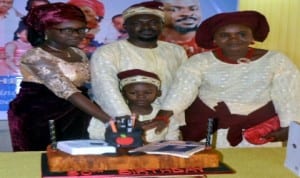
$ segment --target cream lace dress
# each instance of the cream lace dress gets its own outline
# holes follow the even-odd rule
[[[291,63],[290,59],[283,54],[275,51],[268,51],[265,55],[258,59],[249,63],[233,64],[224,63],[216,58],[212,52],[207,52],[198,54],[189,59],[178,71],[174,82],[162,106],[162,109],[171,110],[176,114],[184,110],[198,97],[207,105],[212,109],[219,101],[224,101],[230,109],[231,113],[236,114],[246,115],[261,107],[272,100],[280,120],[281,127],[287,127],[292,120],[300,120],[300,76],[299,71],[295,65]],[[218,131],[216,143],[217,147],[229,147],[226,137],[227,133],[227,129],[223,129]],[[237,146],[255,146],[244,141]]]

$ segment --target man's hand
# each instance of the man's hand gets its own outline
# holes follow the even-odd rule
[[[263,138],[265,138],[271,141],[272,142],[283,141],[287,141],[288,139],[288,135],[289,127],[283,127],[285,128],[281,128],[278,130],[270,133]]]

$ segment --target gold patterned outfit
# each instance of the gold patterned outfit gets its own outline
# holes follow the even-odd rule
[[[33,150],[45,150],[47,145],[50,144],[50,136],[48,122],[50,120],[55,120],[56,132],[56,136],[57,140],[76,139],[87,138],[87,128],[90,116],[86,114],[71,104],[67,99],[73,94],[77,92],[81,92],[85,95],[87,90],[83,86],[90,78],[88,60],[83,52],[76,48],[71,48],[83,57],[81,62],[68,62],[53,55],[38,47],[30,50],[22,57],[20,67],[23,78],[20,90],[15,99],[10,102],[8,113],[8,118],[14,151]]]

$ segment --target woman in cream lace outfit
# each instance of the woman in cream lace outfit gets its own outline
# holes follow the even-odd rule
[[[86,90],[83,86],[90,79],[88,59],[84,53],[76,47],[84,37],[87,31],[85,17],[81,10],[75,6],[62,3],[52,3],[54,4],[42,5],[32,9],[25,19],[28,27],[28,39],[34,48],[28,51],[21,59],[20,69],[23,76],[20,91],[14,100],[9,104],[8,117],[13,147],[14,151],[45,150],[50,141],[49,120],[54,120],[56,128],[56,136],[57,140],[77,139],[88,138],[87,128],[91,115],[103,122],[109,121],[110,117],[105,113],[87,97]]]
[[[186,125],[182,129],[183,138],[186,140],[201,140],[206,137],[207,118],[215,118],[216,142],[216,147],[245,146],[263,146],[280,145],[282,141],[287,141],[289,123],[300,119],[300,76],[299,71],[286,55],[276,51],[248,47],[255,41],[265,41],[269,31],[269,26],[265,16],[256,11],[238,11],[218,14],[207,19],[200,26],[197,32],[196,38],[199,45],[206,48],[214,48],[214,50],[192,56],[186,63],[181,66],[177,72],[177,76],[162,105],[163,110],[159,112],[158,116],[163,116],[167,117],[173,114],[179,113],[188,108],[186,112]],[[270,120],[272,124],[268,124]]]

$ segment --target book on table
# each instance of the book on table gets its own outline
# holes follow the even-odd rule
[[[113,146],[108,145],[108,143],[102,140],[68,140],[64,141],[59,141],[57,144],[57,149],[58,149],[64,152],[68,153],[72,155],[99,155],[107,153],[116,153],[116,148]]]
[[[191,156],[196,153],[205,149],[205,143],[200,142],[188,141],[161,141],[157,142],[154,142],[128,151],[131,153],[138,152],[143,152],[149,154],[156,154],[167,155],[176,156],[184,158],[187,158]]]

